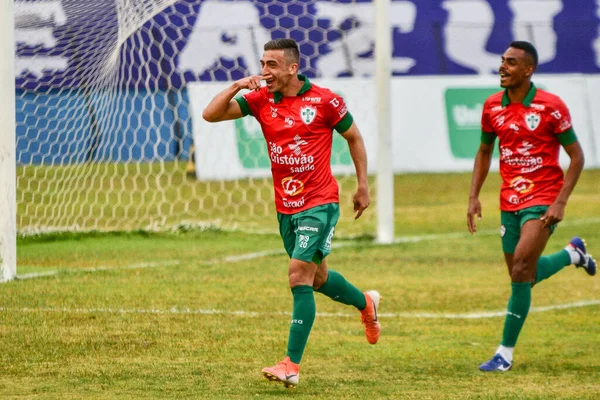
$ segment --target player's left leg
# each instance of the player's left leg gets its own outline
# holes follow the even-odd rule
[[[327,265],[327,261],[323,259],[315,277],[314,290],[325,295],[333,300],[343,304],[353,306],[359,310],[363,310],[367,307],[367,302],[365,298],[365,294],[345,279],[341,274],[336,271],[328,269]]]
[[[364,328],[367,341],[371,344],[377,344],[380,335],[381,329],[377,313],[381,297],[378,291],[372,290],[362,292],[343,277],[340,273],[328,269],[326,260],[324,258],[316,274],[314,287],[316,291],[325,295],[337,302],[347,305],[355,306],[361,313],[361,318]]]
[[[361,312],[361,317],[364,327],[367,339],[370,344],[376,344],[380,335],[380,325],[377,314],[377,310],[379,303],[381,297],[377,291],[370,290],[363,293],[355,286],[345,279],[343,275],[336,271],[328,269],[326,258],[331,251],[331,245],[335,230],[335,226],[339,218],[339,206],[336,202],[322,206],[314,211],[313,216],[319,219],[322,223],[324,229],[321,243],[313,259],[319,265],[313,285],[315,290],[340,303],[353,306]]]
[[[272,367],[263,368],[262,373],[267,379],[283,383],[286,388],[294,387],[298,384],[299,378],[299,367],[316,315],[316,306],[312,284],[317,268],[315,263],[292,258],[290,261],[289,272],[289,282],[293,297],[293,305],[292,318],[289,333],[287,351],[285,359]]]
[[[512,367],[512,353],[529,311],[531,300],[531,290],[532,284],[535,280],[537,263],[540,256],[543,251],[550,236],[550,229],[543,227],[543,222],[538,219],[532,219],[525,222],[520,231],[520,238],[512,257],[511,280],[512,293],[509,301],[504,325],[502,341],[494,357],[478,368],[483,371],[509,371]]]

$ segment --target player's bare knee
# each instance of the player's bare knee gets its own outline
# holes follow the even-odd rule
[[[327,276],[324,277],[318,274],[315,277],[313,284],[313,286],[314,290],[318,290],[326,281],[327,280]]]
[[[317,269],[313,283],[313,287],[316,291],[317,290],[322,286],[324,285],[328,278],[328,271],[325,263],[323,259],[323,263]]]
[[[520,258],[515,258],[512,265],[511,274],[511,282],[527,282],[531,281],[532,273],[533,275],[532,269],[526,259]]]
[[[315,271],[313,267],[312,269],[311,263],[304,262],[297,260],[295,260],[290,263],[290,266],[288,272],[288,277],[290,288],[301,285],[308,285],[312,286],[315,279]]]
[[[289,284],[290,288],[301,285],[305,284],[308,280],[305,273],[302,272],[304,271],[298,270],[292,270],[290,269],[288,276]]]

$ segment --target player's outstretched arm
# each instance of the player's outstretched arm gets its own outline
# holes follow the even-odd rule
[[[541,219],[544,223],[544,227],[553,225],[561,221],[564,217],[564,211],[569,197],[574,189],[582,171],[584,166],[584,153],[578,141],[563,147],[570,158],[570,163],[566,173],[564,182],[560,192],[553,204],[549,207],[545,214]]]
[[[202,118],[209,122],[217,122],[235,119],[243,117],[241,109],[237,101],[232,98],[241,90],[244,89],[256,90],[260,89],[260,81],[263,76],[250,76],[241,79],[235,82],[229,87],[216,95],[206,107],[203,111]]]
[[[366,208],[370,205],[370,200],[367,173],[367,156],[364,142],[357,125],[353,122],[349,129],[341,134],[348,143],[350,153],[355,167],[358,186],[357,190],[353,198],[354,210],[356,212],[355,219],[358,219]]]
[[[469,201],[467,217],[467,224],[469,232],[472,234],[476,232],[475,216],[477,216],[479,220],[482,218],[482,210],[479,198],[480,191],[486,179],[490,169],[494,143],[489,144],[481,143],[477,154],[475,160],[472,177],[471,187],[469,197]]]

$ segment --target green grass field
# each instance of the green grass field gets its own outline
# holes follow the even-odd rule
[[[498,176],[490,176],[481,196],[484,216],[476,236],[466,233],[466,211],[470,174],[418,175],[396,176],[396,245],[373,245],[375,210],[368,210],[359,221],[351,221],[351,205],[341,204],[346,217],[340,223],[341,236],[328,260],[331,268],[339,271],[361,289],[378,289],[384,297],[380,306],[382,335],[377,346],[366,343],[358,312],[317,294],[317,317],[302,364],[299,388],[288,390],[261,377],[260,370],[279,361],[285,354],[292,299],[287,284],[287,260],[278,235],[213,230],[155,234],[141,232],[125,233],[56,234],[18,239],[18,274],[24,278],[0,285],[0,399],[221,399],[225,398],[414,399],[598,399],[600,391],[600,276],[592,278],[571,266],[533,288],[532,310],[516,347],[514,371],[503,374],[483,374],[476,367],[491,356],[501,337],[503,317],[484,314],[506,309],[510,288],[499,240]],[[546,253],[560,250],[574,234],[586,238],[592,253],[600,254],[600,171],[585,171],[567,209],[567,214],[547,246]],[[264,223],[272,230],[274,217]]]

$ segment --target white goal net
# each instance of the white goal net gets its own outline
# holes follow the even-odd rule
[[[266,148],[258,127],[251,118],[217,124],[206,124],[199,115],[213,95],[233,81],[249,74],[259,74],[263,43],[273,38],[292,37],[299,42],[302,54],[301,71],[314,81],[339,92],[345,98],[365,137],[375,135],[375,126],[360,125],[362,115],[374,114],[374,15],[372,2],[304,0],[133,0],[55,0],[33,1],[15,0],[16,84],[17,228],[23,234],[61,230],[110,230],[165,229],[194,226],[276,232],[276,221]],[[352,224],[352,198],[355,188],[354,170],[345,141],[335,133],[332,166],[340,183],[342,218],[338,231],[343,235],[374,234],[376,224],[374,213]],[[368,150],[372,155],[376,141],[368,140]],[[340,85],[338,77],[347,77],[347,83]]]

